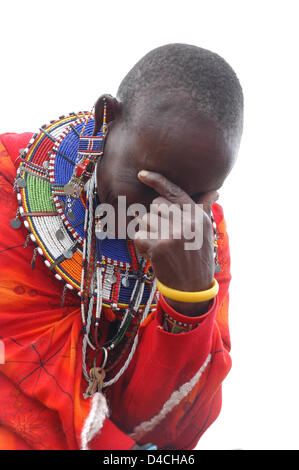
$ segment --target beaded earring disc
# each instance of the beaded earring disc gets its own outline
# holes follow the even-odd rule
[[[93,113],[81,112],[77,114],[71,113],[67,116],[63,116],[47,125],[42,126],[38,134],[33,135],[26,149],[22,150],[21,157],[21,162],[17,172],[15,183],[19,205],[18,215],[22,217],[25,225],[30,233],[30,237],[37,245],[38,253],[43,256],[45,264],[54,272],[57,279],[65,281],[67,287],[79,292],[81,280],[82,254],[82,248],[84,233],[84,223],[86,204],[83,191],[75,196],[66,190],[73,175],[74,170],[85,150],[84,146],[89,146],[88,137],[80,140],[81,133],[84,127],[84,135],[92,136],[94,121]],[[97,136],[95,152],[100,152],[103,137],[102,129]]]
[[[55,275],[55,277],[65,283],[65,288],[77,291],[80,296],[81,284],[84,231],[84,224],[88,201],[76,183],[86,168],[85,156],[89,159],[94,157],[94,163],[101,153],[105,131],[104,126],[95,137],[91,138],[94,126],[94,114],[89,112],[80,112],[63,116],[47,125],[42,126],[39,133],[33,135],[26,149],[21,149],[20,162],[15,181],[15,187],[19,204],[17,215],[10,224],[17,230],[21,225],[20,217],[29,231],[31,240],[37,244],[36,250],[43,258],[45,263]],[[108,307],[115,304],[122,308],[128,307],[132,288],[128,288],[131,276],[132,263],[125,240],[114,240],[111,247],[111,240],[106,239],[101,243],[102,263],[105,272],[103,288],[103,305]],[[121,284],[117,295],[108,274],[113,269],[110,276],[121,272]],[[140,307],[144,308],[150,291],[152,278],[146,281],[144,294]]]

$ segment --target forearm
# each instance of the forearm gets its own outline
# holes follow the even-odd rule
[[[190,390],[200,382],[200,386],[204,386],[206,372],[210,369],[212,343],[215,317],[218,306],[216,301],[213,307],[200,324],[196,325],[198,318],[183,317],[196,327],[190,331],[180,334],[169,333],[162,329],[163,311],[160,304],[150,320],[141,330],[138,347],[135,356],[122,380],[108,393],[112,411],[112,419],[123,429],[127,430],[137,442],[152,442],[159,447],[170,444],[171,439],[167,436],[170,431],[163,425],[164,419],[178,420],[177,410],[174,405],[178,402],[180,412]],[[153,427],[156,431],[156,436],[152,436],[150,440],[140,432],[140,425],[143,429],[142,423],[147,423],[144,428]],[[177,425],[169,424],[174,433]]]
[[[219,234],[220,238],[219,261],[222,270],[216,276],[219,286],[217,297],[208,304],[206,312],[189,315],[183,314],[180,308],[173,309],[174,305],[160,295],[158,307],[143,324],[140,330],[138,348],[126,373],[110,395],[114,419],[122,428],[127,430],[137,442],[152,442],[160,447],[185,448],[198,440],[201,434],[216,418],[220,410],[221,398],[221,383],[228,372],[231,364],[229,353],[230,344],[228,325],[228,291],[230,280],[230,261],[227,236],[220,206],[216,221],[221,223]],[[153,428],[141,437],[141,428]],[[165,314],[171,318],[168,324],[164,324]],[[178,402],[171,409],[172,398]],[[168,410],[167,415],[159,422],[165,410]],[[187,395],[182,396],[182,390],[187,390]]]
[[[193,317],[202,315],[208,312],[209,309],[212,302],[208,301],[198,303],[194,303],[180,302],[169,298],[165,298],[167,302],[174,310],[183,314],[187,316],[189,316]]]

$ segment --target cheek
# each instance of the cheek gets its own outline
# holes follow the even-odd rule
[[[144,185],[137,178],[137,174],[136,170],[128,165],[119,165],[107,164],[107,162],[103,160],[98,166],[97,174],[98,194],[99,198],[102,203],[107,203],[117,205],[117,196],[125,196],[127,206],[134,203],[143,204],[148,209],[151,202],[158,194],[151,188]]]
[[[111,158],[108,163],[106,156],[104,156],[103,160],[98,163],[97,170],[97,179],[98,195],[101,202],[106,203],[111,203],[113,198],[114,198],[116,193],[117,187],[117,178],[118,172],[117,164],[114,164]]]
[[[108,199],[108,195],[109,185],[107,184],[110,179],[110,175],[108,174],[107,173],[101,165],[99,165],[97,171],[97,188],[98,196],[101,202],[108,202],[107,197]]]

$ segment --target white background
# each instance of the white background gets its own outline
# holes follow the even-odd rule
[[[299,449],[298,422],[299,415],[298,364],[298,221],[297,209],[298,151],[298,17],[296,1],[202,1],[198,0],[102,1],[51,0],[47,2],[6,0],[1,2],[0,15],[1,84],[0,89],[0,132],[36,131],[40,125],[71,111],[89,110],[98,96],[103,93],[115,94],[120,81],[137,60],[154,47],[173,42],[190,43],[215,51],[224,57],[236,71],[243,86],[245,98],[245,122],[244,135],[237,163],[221,191],[220,203],[224,206],[231,243],[232,271],[230,321],[233,367],[223,386],[223,405],[221,415],[200,440],[197,449]]]

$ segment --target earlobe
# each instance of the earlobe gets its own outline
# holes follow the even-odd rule
[[[120,114],[120,104],[117,99],[112,96],[108,94],[102,94],[98,99],[95,104],[94,111],[95,116],[95,120],[93,134],[94,136],[97,135],[101,128],[103,121],[103,117],[105,102],[106,104],[106,123],[108,124],[116,119]]]

